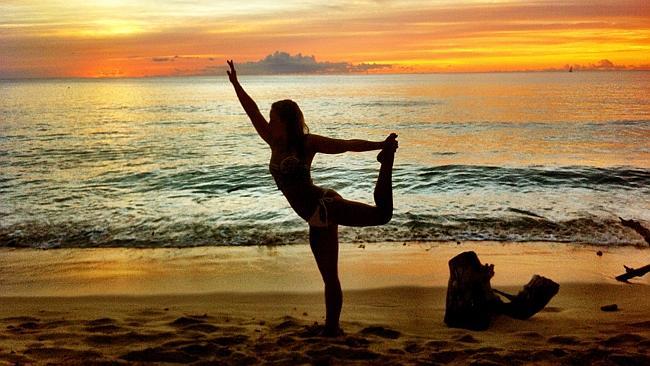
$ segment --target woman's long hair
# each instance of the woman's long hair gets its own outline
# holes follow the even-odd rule
[[[297,104],[293,101],[287,99],[278,101],[272,104],[272,110],[274,110],[285,125],[287,136],[288,149],[297,152],[298,156],[303,157],[305,156],[304,136],[310,132],[305,122],[302,112]]]

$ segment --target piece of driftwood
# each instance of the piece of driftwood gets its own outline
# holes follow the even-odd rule
[[[470,251],[459,254],[449,261],[450,276],[448,285],[446,301],[446,308],[444,320],[449,327],[477,330],[484,330],[489,327],[493,318],[497,315],[506,315],[518,319],[527,319],[544,308],[559,289],[559,285],[551,280],[538,275],[533,276],[530,282],[516,296],[491,288],[490,281],[494,274],[494,265],[482,265],[475,252]],[[503,302],[498,295],[505,297],[509,302]]]
[[[501,308],[501,313],[510,317],[523,320],[527,319],[543,309],[559,290],[559,284],[547,278],[535,274],[532,278],[516,296],[508,296],[509,303],[504,303]]]
[[[620,220],[622,225],[631,228],[641,235],[645,240],[649,245],[650,243],[650,230],[641,225],[638,221],[632,220],[626,220],[620,217],[619,218]]]
[[[636,277],[641,277],[650,272],[650,264],[636,269],[625,266],[624,267],[626,271],[625,273],[618,276],[615,279],[622,282],[628,282],[629,279]]]
[[[474,251],[460,253],[449,261],[450,276],[448,286],[446,301],[446,310],[444,320],[449,327],[477,330],[484,330],[488,328],[491,322],[495,309],[499,307],[501,300],[493,292],[489,281],[493,275],[493,266],[482,265]]]

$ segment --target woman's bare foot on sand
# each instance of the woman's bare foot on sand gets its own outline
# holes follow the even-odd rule
[[[331,329],[323,325],[321,325],[315,322],[314,324],[309,326],[305,327],[305,331],[301,335],[304,337],[333,337],[344,336],[345,332],[339,327],[335,328],[336,329]]]
[[[345,335],[344,331],[340,328],[333,329],[329,329],[326,327],[325,327],[322,332],[321,335],[323,337],[336,337],[343,336]]]

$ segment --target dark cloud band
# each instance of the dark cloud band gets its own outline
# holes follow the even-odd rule
[[[389,64],[363,63],[361,64],[354,64],[346,62],[337,62],[317,61],[314,56],[303,55],[300,53],[293,55],[286,52],[277,51],[258,61],[241,63],[237,65],[238,72],[242,74],[256,74],[260,75],[273,74],[334,74],[364,72],[383,69],[390,70],[393,66]],[[209,73],[222,71],[226,68],[221,66],[206,69]]]

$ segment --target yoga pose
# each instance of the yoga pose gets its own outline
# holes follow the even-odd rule
[[[393,209],[392,190],[392,169],[395,152],[398,146],[397,135],[393,133],[383,141],[376,142],[354,139],[348,140],[336,139],[310,134],[304,122],[303,115],[297,104],[290,100],[281,100],[272,104],[269,122],[265,119],[254,101],[244,90],[238,80],[233,61],[227,61],[230,69],[227,73],[242,106],[260,137],[270,146],[272,152],[269,168],[278,188],[284,195],[295,212],[309,224],[310,246],[325,285],[326,320],[323,335],[334,336],[342,333],[339,327],[339,320],[342,304],[342,293],[338,275],[338,225],[353,226],[363,226],[382,225],[390,221]],[[316,153],[335,154],[351,151],[357,152],[381,150],[377,157],[381,165],[374,193],[375,206],[347,200],[343,198],[334,190],[320,187],[313,183],[310,174],[311,163]]]

